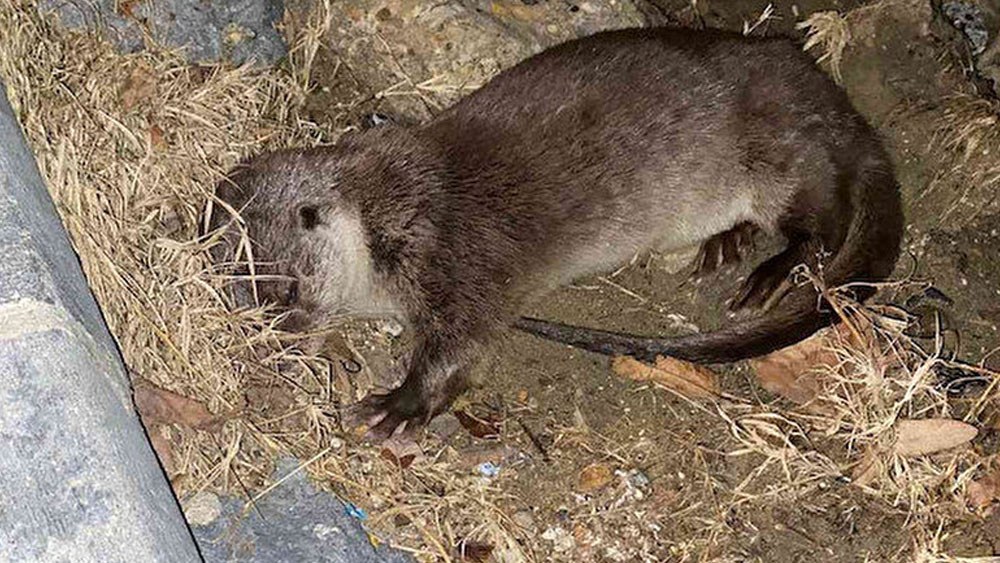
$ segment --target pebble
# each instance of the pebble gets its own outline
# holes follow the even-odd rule
[[[581,492],[586,493],[595,492],[605,487],[612,479],[612,471],[606,465],[599,463],[595,463],[586,467],[580,472],[578,480],[578,488]]]
[[[646,473],[638,469],[633,469],[628,472],[628,480],[631,485],[638,488],[647,488],[650,484],[650,479]]]
[[[514,522],[519,525],[519,526],[528,530],[533,530],[535,526],[534,516],[530,510],[522,510],[515,513],[513,517]]]
[[[207,491],[203,491],[196,494],[184,503],[184,515],[189,524],[197,526],[206,526],[212,523],[220,516],[222,509],[221,502],[216,494]]]
[[[403,325],[395,319],[386,319],[378,323],[378,331],[385,336],[397,338],[403,333],[404,329]]]
[[[569,551],[575,547],[576,541],[571,534],[561,527],[556,526],[549,528],[543,532],[542,537],[544,539],[553,542],[553,547],[554,551],[559,553]]]

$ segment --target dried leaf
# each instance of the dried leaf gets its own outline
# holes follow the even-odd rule
[[[996,470],[981,479],[970,482],[967,487],[966,491],[969,505],[978,511],[987,508],[995,501],[1000,501],[1000,470]]]
[[[611,364],[612,370],[616,375],[636,381],[650,381],[660,384],[689,398],[710,398],[720,393],[718,374],[707,368],[678,359],[668,357],[658,356],[654,367],[629,357],[619,356],[613,359]]]
[[[134,402],[141,418],[147,427],[159,424],[178,424],[197,429],[206,429],[220,422],[219,417],[212,415],[202,403],[193,399],[144,383],[135,384],[134,393]]]
[[[456,417],[464,428],[472,435],[478,438],[493,438],[499,436],[500,432],[500,422],[489,416],[477,416],[471,413],[469,409],[453,411]]]
[[[386,460],[402,469],[407,469],[417,457],[411,454],[398,457],[389,449],[384,447],[380,454]]]
[[[488,561],[494,549],[493,545],[481,542],[462,540],[455,548],[457,556],[460,561],[468,561],[478,563],[484,563]]]
[[[165,138],[165,131],[159,126],[154,124],[149,128],[150,143],[153,149],[159,151],[168,148],[168,144]]]
[[[402,469],[407,469],[417,459],[422,455],[422,451],[417,443],[413,440],[404,436],[395,436],[389,438],[383,443],[383,447],[379,454],[386,460]]]
[[[851,475],[853,484],[860,487],[865,487],[874,481],[878,476],[882,468],[882,464],[875,448],[871,448],[866,452],[858,464],[854,467]]]
[[[584,493],[589,493],[597,491],[606,486],[612,479],[612,473],[609,467],[600,463],[596,463],[586,467],[580,472],[578,480],[578,490]]]
[[[143,101],[155,97],[157,90],[157,86],[156,77],[152,71],[143,67],[139,67],[132,72],[120,91],[120,98],[123,111],[128,112],[130,111]]]
[[[914,456],[927,455],[958,446],[970,441],[977,435],[978,431],[975,427],[957,420],[949,419],[930,418],[917,420],[899,420],[896,425],[897,436],[893,451],[897,454],[905,456]]]
[[[821,388],[817,372],[819,368],[836,366],[838,362],[837,356],[830,348],[833,339],[831,330],[824,330],[794,345],[778,350],[760,358],[751,360],[750,364],[754,369],[758,383],[765,389],[798,404],[804,404],[814,399]]]

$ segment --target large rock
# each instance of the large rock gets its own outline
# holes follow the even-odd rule
[[[195,63],[210,63],[226,61],[239,65],[252,60],[259,64],[272,64],[283,57],[287,50],[283,40],[274,25],[281,20],[283,13],[283,0],[215,0],[208,2],[201,0],[147,0],[139,2],[120,2],[116,0],[41,0],[39,10],[43,13],[54,13],[62,24],[72,29],[102,32],[122,52],[133,52],[144,48],[146,33],[154,43],[171,48],[183,48],[186,59]]]
[[[298,562],[325,563],[408,563],[414,560],[404,553],[383,547],[375,549],[356,516],[362,514],[356,510],[350,510],[330,493],[316,489],[302,471],[296,471],[299,464],[293,457],[279,460],[275,476],[277,481],[288,475],[281,484],[257,501],[251,510],[243,500],[232,498],[219,499],[209,493],[198,494],[186,504],[186,512],[207,563],[241,562],[247,563]]]

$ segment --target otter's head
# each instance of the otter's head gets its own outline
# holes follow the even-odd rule
[[[424,223],[413,216],[418,212],[414,202],[423,198],[408,179],[416,164],[419,173],[427,164],[406,151],[413,144],[411,135],[379,130],[351,135],[333,147],[277,151],[254,157],[236,167],[218,187],[211,224],[212,233],[222,228],[222,234],[212,252],[215,265],[238,275],[231,294],[239,306],[269,303],[291,312],[284,328],[302,330],[337,317],[384,316],[398,313],[398,304],[387,291],[393,272],[388,266],[402,259],[408,247],[407,229]]]

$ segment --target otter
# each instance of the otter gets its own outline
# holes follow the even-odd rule
[[[252,242],[261,298],[290,310],[287,327],[301,330],[340,316],[397,316],[412,328],[416,340],[403,385],[385,395],[371,395],[352,408],[352,418],[367,424],[372,439],[415,430],[445,409],[467,385],[462,370],[480,347],[509,326],[595,352],[651,359],[660,354],[703,363],[733,362],[793,344],[835,320],[813,289],[788,282],[797,264],[821,269],[827,285],[879,281],[892,273],[899,251],[904,219],[892,164],[879,138],[838,87],[788,38],[750,38],[727,32],[659,28],[608,31],[559,45],[514,65],[425,124],[409,127],[390,124],[346,134],[333,146],[272,151],[243,161],[217,189],[217,198],[241,214],[239,221],[217,212],[212,227],[240,224]],[[517,316],[525,303],[574,278],[615,268],[643,249],[675,249],[702,243],[695,271],[702,274],[740,259],[743,244],[754,229],[785,237],[785,249],[756,267],[730,305],[754,313],[717,332],[669,338],[621,334]],[[228,229],[219,248],[233,248],[234,229]],[[857,284],[859,300],[874,293],[869,284]]]

